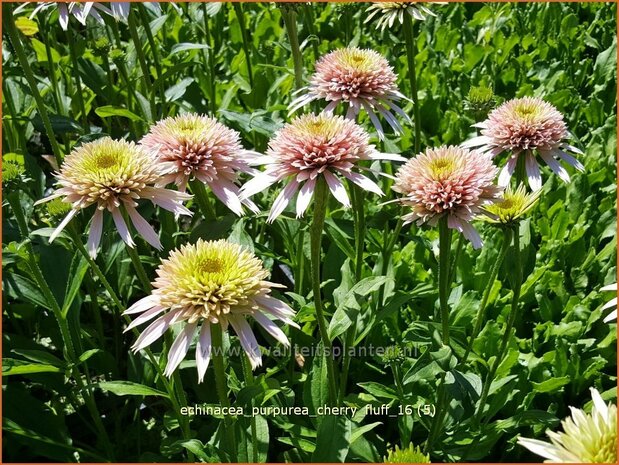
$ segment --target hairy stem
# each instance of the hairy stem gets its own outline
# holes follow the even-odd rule
[[[415,137],[414,144],[415,153],[420,153],[421,133],[420,111],[418,99],[417,80],[415,65],[416,49],[414,25],[413,25],[411,16],[405,13],[403,16],[404,18],[404,33],[406,45],[409,78],[411,89],[411,97],[413,102],[414,122]]]

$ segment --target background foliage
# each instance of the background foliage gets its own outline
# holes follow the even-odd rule
[[[514,441],[517,436],[540,437],[569,413],[568,406],[584,406],[594,385],[609,400],[616,400],[616,325],[604,323],[600,306],[612,297],[598,289],[616,280],[616,6],[611,3],[474,3],[430,6],[438,16],[415,25],[423,146],[460,143],[473,134],[474,116],[466,104],[470,87],[483,83],[493,88],[498,101],[526,95],[542,96],[562,111],[579,147],[586,170],[566,185],[548,172],[540,203],[521,226],[525,267],[521,314],[488,400],[487,420],[480,427],[470,424],[481,385],[499,343],[510,300],[508,256],[491,295],[487,323],[475,344],[473,360],[465,367],[441,348],[434,324],[437,232],[406,226],[397,237],[393,257],[384,255],[400,211],[395,204],[380,206],[376,197],[366,197],[367,230],[363,284],[352,292],[353,214],[332,204],[324,241],[324,286],[329,316],[342,309],[359,313],[359,346],[398,346],[413,349],[398,363],[404,392],[398,393],[389,364],[379,358],[362,357],[352,360],[347,405],[421,405],[435,402],[437,379],[445,373],[451,402],[445,429],[432,451],[432,460],[537,461]],[[80,394],[90,389],[114,446],[116,461],[178,461],[189,450],[205,461],[229,460],[230,447],[220,443],[219,418],[193,417],[191,423],[192,441],[182,440],[179,427],[158,387],[153,368],[141,356],[128,353],[134,336],[121,334],[124,322],[66,235],[50,246],[46,240],[60,216],[44,206],[32,207],[51,185],[50,143],[10,41],[3,37],[3,195],[15,194],[24,209],[30,236],[20,235],[13,209],[3,202],[3,452],[5,461],[96,461],[108,459]],[[284,123],[294,84],[290,47],[279,8],[274,4],[132,4],[131,13],[139,40],[132,40],[130,27],[107,18],[104,25],[90,19],[86,28],[72,18],[68,34],[59,27],[55,8],[40,13],[21,37],[63,151],[104,134],[138,140],[158,118],[188,111],[211,114],[241,133],[245,147],[263,151],[270,136]],[[209,224],[199,217],[179,224],[160,212],[143,211],[160,225],[165,251],[196,238],[230,238],[254,250],[272,270],[273,280],[285,284],[302,330],[289,331],[296,345],[314,345],[316,330],[310,291],[308,222],[289,214],[268,226],[263,215],[238,219],[217,202],[219,222]],[[324,419],[289,416],[257,418],[259,461],[380,461],[393,445],[420,444],[427,438],[428,418],[414,415],[396,421],[384,416]],[[399,88],[409,95],[405,49],[399,25],[382,33],[364,22],[366,3],[300,5],[296,14],[307,78],[316,58],[347,43],[383,52],[400,76]],[[269,358],[252,387],[243,384],[239,359],[229,359],[229,383],[238,405],[307,406],[311,409],[324,402],[324,367],[310,356],[301,367],[288,358]],[[500,231],[482,225],[486,245],[480,253],[464,247],[450,298],[456,354],[462,349],[491,266],[497,256]],[[143,296],[118,235],[106,233],[98,261],[125,304]],[[25,243],[29,242],[57,300],[67,313],[80,358],[85,387],[77,384],[47,298],[35,284]],[[198,386],[193,362],[185,361],[180,372],[189,403],[216,403],[211,370],[203,384]],[[239,419],[238,461],[252,461],[249,423]],[[386,140],[384,149],[413,157],[411,126],[402,137]],[[138,251],[151,276],[160,257],[141,241]],[[25,172],[18,181],[6,182],[8,168],[23,165]],[[273,190],[256,199],[265,212],[275,195]],[[129,386],[113,381],[130,381],[143,387]]]

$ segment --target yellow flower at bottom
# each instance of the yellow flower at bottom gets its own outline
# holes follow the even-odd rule
[[[388,456],[385,458],[384,463],[431,463],[429,456],[423,453],[419,447],[411,444],[410,446],[404,449],[399,449],[398,445],[394,449],[389,451]]]
[[[196,349],[196,359],[199,381],[203,381],[211,356],[211,326],[218,323],[225,332],[230,324],[235,331],[254,369],[262,364],[259,345],[246,317],[250,316],[272,336],[287,347],[289,342],[285,334],[272,320],[270,316],[294,327],[298,327],[293,321],[294,311],[286,304],[270,296],[271,288],[280,286],[265,280],[268,274],[261,261],[239,245],[222,240],[216,241],[199,240],[194,244],[189,244],[171,252],[158,268],[152,294],[142,299],[126,310],[125,314],[142,314],[130,324],[127,330],[160,316],[145,329],[132,347],[134,351],[139,351],[159,339],[174,323],[186,322],[170,349],[165,374],[170,377],[186,355],[195,334],[199,333]]]
[[[512,223],[519,219],[529,211],[535,204],[539,198],[541,191],[537,191],[527,194],[524,185],[520,185],[515,191],[510,186],[504,191],[503,198],[495,203],[484,207],[488,215],[486,220],[493,223],[508,224]]]
[[[522,437],[518,438],[518,443],[533,452],[547,459],[545,463],[617,463],[617,409],[616,405],[605,403],[596,389],[591,388],[593,407],[591,413],[587,414],[583,410],[570,407],[573,416],[567,418],[562,422],[563,432],[559,433],[546,431],[552,443]]]

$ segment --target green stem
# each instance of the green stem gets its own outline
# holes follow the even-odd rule
[[[126,250],[131,260],[141,285],[144,292],[149,293],[152,291],[152,286],[145,269],[140,259],[136,246],[132,247],[126,246]]]
[[[258,452],[257,429],[256,420],[254,415],[252,415],[250,420],[251,426],[252,455],[252,462],[257,464],[258,460]],[[246,386],[252,386],[254,383],[254,377],[251,368],[249,360],[245,353],[241,358],[244,377]],[[254,404],[253,400],[250,400],[252,408]]]
[[[414,143],[415,153],[420,153],[421,131],[420,112],[418,98],[417,82],[415,64],[415,59],[416,55],[415,50],[416,47],[414,26],[410,15],[405,13],[404,15],[404,31],[407,53],[408,71],[411,90],[411,95],[413,103],[414,120],[415,138]]]
[[[89,132],[89,125],[82,92],[81,79],[79,73],[79,68],[73,33],[71,30],[67,30],[66,33],[69,50],[72,66],[71,68],[76,87],[75,92],[76,97],[81,116],[82,126],[87,133]]]
[[[228,391],[226,377],[223,353],[223,336],[220,324],[210,324],[211,331],[212,355],[212,360],[215,373],[216,388],[221,406],[229,408],[231,404],[227,392]],[[228,446],[232,452],[232,462],[236,461],[236,436],[232,417],[226,416],[224,420],[225,430],[228,442]]]
[[[183,438],[187,440],[191,438],[189,428],[189,422],[188,418],[180,413],[180,406],[175,393],[171,384],[165,376],[162,368],[153,353],[149,348],[142,349],[155,369],[166,391],[182,430],[183,434]],[[95,260],[90,256],[77,232],[71,231],[72,240],[82,255],[87,261],[91,269],[95,274],[109,295],[112,301],[117,308],[119,312],[124,312],[127,307],[123,305],[121,301]],[[132,319],[127,315],[123,315],[126,322],[130,324]],[[135,336],[139,336],[139,331],[133,327],[132,331]],[[188,457],[193,457],[192,453],[188,452]]]
[[[462,361],[464,364],[466,363],[473,344],[479,333],[485,318],[485,309],[492,289],[500,268],[503,262],[511,243],[512,235],[511,229],[505,229],[502,247],[490,273],[475,320],[475,325],[470,337],[468,345]]]
[[[462,235],[459,236],[455,252],[453,256],[452,264],[450,268],[449,277],[449,283],[453,283],[456,276],[457,268],[457,264],[463,249],[466,238]]]
[[[327,327],[327,323],[324,312],[321,294],[321,245],[327,206],[327,185],[323,178],[319,177],[315,187],[314,200],[314,208],[313,219],[310,232],[311,242],[311,259],[312,285],[317,321],[322,341],[323,346],[329,354],[325,357],[327,366],[329,397],[331,405],[335,405],[337,398],[337,391],[335,379],[335,370],[332,355],[332,344],[328,336]]]
[[[53,91],[53,95],[58,114],[63,115],[65,114],[64,104],[59,91],[58,82],[54,60],[53,61],[52,49],[49,43],[48,36],[47,25],[45,19],[39,17],[39,24],[41,25],[42,33],[46,54],[48,71]]]
[[[246,60],[246,64],[248,73],[249,84],[253,89],[253,75],[250,54],[250,47],[248,33],[245,22],[245,18],[241,4],[238,2],[234,2],[233,5],[241,32],[243,47]]]
[[[67,351],[65,356],[69,361],[72,375],[84,399],[87,408],[103,441],[108,456],[113,462],[114,454],[111,442],[103,424],[101,415],[90,391],[86,387],[80,371],[77,365],[77,355],[67,319],[51,290],[38,264],[34,250],[30,241],[27,224],[18,193],[12,193],[6,197],[15,215],[20,233],[26,239],[25,245],[28,256],[28,265],[37,284],[49,305],[58,323],[64,345]]]
[[[12,8],[7,7],[3,17],[3,21],[4,29],[7,33],[12,44],[21,66],[24,74],[36,103],[38,111],[41,117],[51,145],[58,166],[61,166],[62,162],[63,156],[53,131],[49,117],[43,100],[37,86],[36,81],[23,47],[18,35],[14,20]]]
[[[477,411],[474,418],[474,424],[478,425],[482,418],[484,409],[491,385],[497,370],[503,360],[504,354],[511,335],[511,333],[517,317],[521,289],[522,285],[523,275],[520,247],[520,238],[518,226],[515,226],[513,237],[513,257],[514,277],[511,306],[508,319],[499,350],[492,364],[485,381],[480,398]]]
[[[142,73],[142,77],[145,88],[148,93],[150,98],[149,100],[151,108],[150,113],[148,116],[148,122],[151,123],[156,113],[156,109],[155,94],[152,83],[150,79],[150,73],[147,62],[139,35],[134,15],[129,15],[128,20],[129,31],[132,38]]]
[[[289,39],[292,54],[295,78],[295,84],[297,89],[303,88],[303,59],[299,45],[297,29],[297,22],[296,20],[297,14],[294,9],[284,5],[281,9],[282,14]]]
[[[216,95],[216,75],[215,56],[215,52],[213,49],[214,45],[211,40],[210,28],[206,2],[202,3],[205,38],[205,42],[209,47],[209,49],[203,52],[207,55],[207,59],[210,77],[209,81],[210,97],[210,102],[211,116],[215,116],[217,112]]]
[[[154,40],[148,19],[147,13],[146,9],[142,3],[136,2],[135,5],[139,13],[141,22],[148,41],[153,59],[153,63],[157,74],[158,88],[160,95],[162,107],[161,110],[161,116],[165,115],[165,106],[166,102],[165,93],[165,86],[159,53],[157,45]],[[154,100],[155,89],[152,89],[153,95],[152,99]],[[155,115],[155,108],[152,109],[153,115]]]
[[[442,339],[444,345],[449,345],[449,311],[448,300],[450,292],[449,272],[450,268],[451,236],[451,230],[448,226],[448,220],[447,216],[443,216],[439,221],[439,301],[442,329]]]
[[[197,202],[204,219],[207,221],[215,221],[217,218],[216,212],[211,203],[208,197],[208,194],[205,185],[200,181],[196,179],[190,181],[189,184]]]

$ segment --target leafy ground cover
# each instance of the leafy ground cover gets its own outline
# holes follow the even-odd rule
[[[596,388],[607,402],[616,403],[616,324],[602,307],[614,294],[600,289],[616,281],[616,5],[611,3],[431,3],[423,21],[406,17],[381,31],[363,3],[233,3],[132,4],[127,10],[72,10],[68,18],[55,3],[33,14],[33,5],[3,4],[3,223],[3,461],[207,461],[382,462],[393,449],[421,448],[408,462],[428,457],[435,462],[479,461],[506,462],[541,460],[516,442],[521,437],[544,439],[547,428],[556,431],[573,406],[591,411],[590,388]],[[485,120],[490,110],[513,98],[537,96],[552,104],[562,114],[585,172],[567,168],[572,180],[565,182],[543,165],[543,186],[536,203],[519,221],[500,228],[487,221],[473,221],[485,244],[477,250],[455,230],[450,237],[441,226],[401,225],[410,208],[398,202],[393,179],[364,171],[386,192],[383,198],[345,181],[352,209],[327,196],[325,225],[320,225],[319,185],[304,217],[296,218],[294,203],[272,222],[266,221],[282,186],[277,184],[252,196],[258,211],[239,216],[200,182],[189,182],[191,216],[180,216],[142,200],[138,212],[154,226],[162,251],[134,235],[135,248],[125,246],[110,215],[104,216],[100,247],[94,260],[84,250],[95,207],[81,211],[51,244],[49,239],[71,207],[60,199],[34,206],[57,187],[53,174],[74,149],[107,136],[139,142],[158,120],[184,113],[208,114],[239,133],[242,147],[263,155],[279,130],[294,118],[287,113],[296,89],[308,85],[320,57],[342,47],[372,48],[393,66],[408,122],[395,112],[403,133],[395,135],[383,117],[384,141],[365,110],[356,119],[378,150],[411,159],[426,148],[460,144],[479,134],[472,125]],[[271,293],[294,311],[294,324],[280,324],[291,350],[256,322],[253,331],[264,350],[261,366],[252,371],[235,327],[223,333],[224,357],[213,356],[203,383],[198,382],[195,341],[172,376],[161,376],[182,323],[145,351],[130,351],[145,326],[124,333],[131,320],[121,312],[150,294],[157,267],[175,248],[201,240],[227,240],[260,258],[272,282],[282,286]],[[395,175],[402,162],[365,161],[365,167]],[[294,114],[323,110],[324,103],[316,100]],[[255,173],[247,169],[238,185],[248,182]],[[505,153],[493,159],[500,168],[507,162]],[[347,409],[325,416],[324,407]],[[239,408],[246,416],[216,409]],[[188,408],[209,408],[208,415]]]

